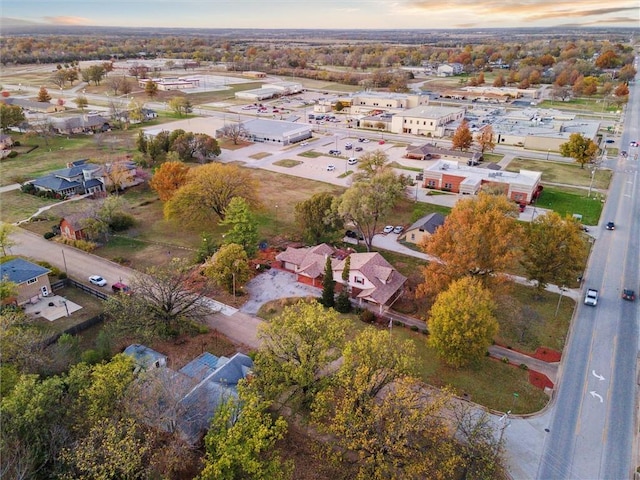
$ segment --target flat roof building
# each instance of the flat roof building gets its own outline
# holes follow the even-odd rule
[[[305,140],[312,137],[312,125],[304,123],[297,123],[279,120],[257,119],[253,119],[241,123],[247,132],[247,139],[256,142],[274,143],[283,145],[287,145]],[[222,136],[222,131],[217,131],[216,137]]]
[[[445,133],[445,128],[447,124],[457,121],[461,121],[464,117],[465,109],[461,108],[436,106],[421,106],[397,113],[392,117],[390,129],[392,133],[402,133],[407,134],[422,135],[434,137],[443,137]]]

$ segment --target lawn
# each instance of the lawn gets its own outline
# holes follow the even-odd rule
[[[0,220],[4,222],[11,223],[26,219],[30,217],[37,212],[39,208],[57,203],[59,201],[35,196],[22,193],[20,190],[12,190],[12,191],[0,193]]]
[[[587,197],[588,192],[584,190],[558,187],[552,187],[546,186],[535,205],[538,207],[549,209],[558,213],[562,216],[577,214],[582,215],[582,223],[589,225],[597,225],[599,221],[603,206],[603,200],[600,194],[592,194],[591,198]]]
[[[509,164],[506,170],[515,172],[524,169],[542,172],[542,182],[564,184],[583,187],[590,187],[592,176],[592,171],[589,167],[581,168],[578,164],[574,163],[557,162],[537,160],[522,158],[514,158]],[[598,170],[593,177],[593,183],[592,187],[597,190],[600,189],[604,190],[608,189],[612,175],[612,171],[608,170]]]

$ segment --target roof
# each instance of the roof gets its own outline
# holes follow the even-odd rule
[[[65,221],[72,227],[74,231],[81,231],[84,227],[82,222],[90,216],[86,213],[82,212],[78,212],[63,216],[61,222]]]
[[[257,136],[273,137],[293,135],[299,132],[304,132],[312,129],[312,125],[289,122],[280,120],[258,119],[254,119],[242,122],[242,126],[252,135]]]
[[[461,177],[465,177],[466,181],[476,183],[482,181],[487,181],[505,183],[516,185],[524,185],[532,188],[538,184],[541,178],[542,173],[528,170],[520,170],[517,174],[516,172],[502,171],[496,172],[489,169],[473,167],[455,161],[439,160],[432,165],[424,170],[426,176],[431,172],[441,172]]]
[[[412,224],[408,229],[409,230],[419,229],[433,234],[437,228],[443,225],[445,221],[445,217],[441,214],[436,212],[437,213],[432,213],[421,218]]]
[[[407,278],[394,269],[378,252],[367,252],[365,253],[354,253],[349,256],[350,260],[350,272],[359,271],[370,282],[374,285],[373,288],[365,289],[357,297],[371,300],[379,304],[384,305],[402,286],[406,282]],[[333,270],[341,273],[344,268],[346,260],[342,260]]]
[[[327,256],[332,256],[335,251],[332,247],[325,243],[312,247],[298,248],[288,247],[286,251],[282,252],[276,256],[276,260],[286,262],[295,265],[295,272],[311,278],[316,278],[323,274],[325,268]],[[332,267],[337,264],[337,260],[332,259]]]
[[[44,275],[50,273],[50,270],[41,266],[20,258],[15,258],[17,259],[10,260],[0,265],[0,278],[5,279],[5,277],[10,281],[17,284],[21,284]]]
[[[464,112],[464,108],[429,106],[419,106],[400,113],[397,115],[404,117],[415,117],[431,119],[436,119]]]
[[[134,358],[136,365],[144,369],[146,369],[157,361],[160,361],[162,365],[166,365],[167,356],[143,345],[137,344],[133,344],[125,348],[123,353]]]
[[[54,175],[48,175],[36,179],[31,182],[34,186],[38,186],[52,191],[57,192],[73,188],[76,188],[81,185],[79,182],[75,181],[70,182],[64,178],[61,178]]]

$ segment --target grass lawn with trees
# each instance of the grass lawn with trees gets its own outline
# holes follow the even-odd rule
[[[601,216],[603,205],[603,198],[601,194],[593,192],[590,198],[587,196],[588,192],[584,190],[572,188],[552,187],[545,187],[535,205],[538,207],[549,209],[558,213],[562,216],[577,214],[582,215],[582,223],[586,225],[597,225]]]
[[[510,161],[506,170],[516,172],[525,169],[542,172],[542,183],[554,183],[570,185],[578,187],[590,187],[592,176],[592,171],[589,167],[582,168],[574,162],[558,162],[538,160],[517,157]],[[593,177],[593,183],[592,188],[596,190],[604,190],[608,189],[613,173],[611,170],[598,170]]]

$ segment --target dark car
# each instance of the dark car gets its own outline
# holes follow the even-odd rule
[[[632,290],[628,289],[624,289],[622,294],[622,298],[625,300],[631,301],[635,301],[635,292]]]
[[[611,221],[607,223],[605,228],[608,230],[615,230],[615,226],[614,222]]]
[[[112,285],[112,291],[115,293],[119,293],[126,294],[128,295],[132,293],[130,287],[125,284],[121,282],[117,282]]]
[[[351,230],[347,230],[345,233],[345,236],[351,238],[357,238],[358,236],[356,232]]]

